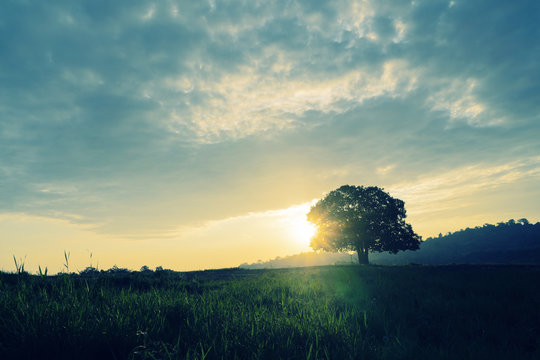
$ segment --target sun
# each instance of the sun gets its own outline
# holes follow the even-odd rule
[[[293,218],[289,223],[289,231],[292,237],[297,241],[303,245],[307,247],[309,246],[311,238],[315,235],[317,229],[316,226],[309,222],[305,218]]]
[[[311,239],[315,234],[317,230],[316,226],[307,220],[307,214],[316,201],[316,199],[302,204],[292,206],[288,208],[271,212],[272,216],[274,216],[279,223],[279,226],[283,232],[284,238],[289,244],[290,251],[311,251],[310,245]]]

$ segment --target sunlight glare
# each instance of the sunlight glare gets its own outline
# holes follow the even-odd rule
[[[290,221],[290,227],[289,231],[294,239],[303,245],[309,246],[311,239],[316,231],[316,226],[305,219],[305,217],[296,217]]]

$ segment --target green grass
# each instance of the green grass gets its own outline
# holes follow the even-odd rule
[[[224,270],[188,273],[160,272],[132,273],[126,272],[52,276],[0,273],[0,359],[11,359],[280,359],[540,359],[540,267],[464,266],[432,267],[410,266],[403,267],[337,266],[286,270]]]

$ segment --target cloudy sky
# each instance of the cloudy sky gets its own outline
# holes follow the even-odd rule
[[[540,218],[540,3],[534,0],[374,1],[142,1],[5,0],[0,3],[0,269],[13,270],[13,255],[26,260],[28,270],[40,265],[56,272],[62,269],[64,250],[71,252],[72,271],[89,266],[138,268],[144,264],[182,270],[224,267],[307,251],[305,215],[314,199],[344,184],[380,186],[405,202],[411,224],[423,238],[465,227],[525,217],[536,223]]]

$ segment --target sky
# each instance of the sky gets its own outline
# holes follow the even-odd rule
[[[540,221],[540,2],[534,0],[374,1],[149,1],[5,0],[0,5],[0,270],[14,271],[14,255],[32,272],[39,266],[53,272],[65,270],[64,250],[69,254],[70,271],[79,271],[88,266],[137,268],[161,266],[176,270],[221,268],[308,251],[310,228],[304,216],[315,201],[342,184],[376,186],[405,201],[409,222],[423,238],[471,226],[523,218]]]

